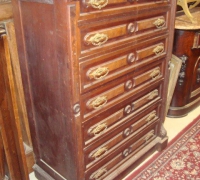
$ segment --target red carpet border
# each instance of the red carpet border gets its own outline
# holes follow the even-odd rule
[[[165,150],[155,155],[148,161],[137,170],[124,179],[127,180],[200,180],[200,115],[195,119],[170,142]]]

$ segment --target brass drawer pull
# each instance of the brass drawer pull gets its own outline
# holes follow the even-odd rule
[[[148,122],[152,121],[156,116],[156,111],[153,111],[148,117],[146,120]]]
[[[94,153],[92,152],[89,156],[90,160],[91,159],[95,158],[96,159],[100,157],[108,151],[107,147],[104,147],[99,149]]]
[[[87,76],[91,77],[89,78],[94,78],[96,80],[103,79],[106,75],[107,77],[108,72],[109,74],[109,69],[106,67],[100,67],[98,68]]]
[[[152,100],[153,98],[158,97],[158,90],[155,90],[149,94],[148,99],[148,100]]]
[[[164,51],[164,46],[162,45],[158,45],[157,47],[153,49],[153,52],[157,55],[159,55],[163,53]]]
[[[101,9],[107,5],[108,4],[108,0],[91,0],[87,3],[90,4],[93,8],[97,9]]]
[[[90,177],[90,180],[95,180],[99,178],[105,174],[106,172],[107,174],[107,169],[105,168],[101,168],[103,169],[100,169],[92,174]]]
[[[101,124],[98,125],[94,128],[89,129],[88,132],[89,135],[94,135],[95,136],[100,134],[104,132],[107,128],[107,124],[105,123]]]
[[[91,104],[94,109],[98,109],[104,106],[107,102],[107,97],[106,96],[102,96],[97,98],[93,101],[92,102]]]
[[[154,130],[153,130],[147,134],[145,138],[145,140],[147,143],[150,139],[151,138],[154,136]]]
[[[155,20],[153,24],[158,28],[161,28],[165,26],[165,19],[158,18],[156,21]]]
[[[150,75],[151,78],[154,79],[158,78],[160,75],[160,69],[155,69],[155,71],[154,69]]]
[[[105,34],[101,33],[96,33],[96,34],[91,36],[91,34],[87,34],[84,38],[84,40],[88,45],[91,44],[95,46],[99,46],[107,42],[108,38],[109,37]]]

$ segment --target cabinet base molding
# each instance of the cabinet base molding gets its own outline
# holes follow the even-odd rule
[[[185,116],[191,111],[200,105],[200,97],[197,98],[197,99],[192,102],[191,102],[188,104],[184,106],[180,107],[170,107],[168,113],[167,117],[173,117],[171,118],[175,117],[177,118],[178,117],[183,117]]]
[[[120,178],[118,177],[123,178],[127,175],[143,161],[143,157],[145,160],[148,156],[152,155],[153,152],[157,151],[161,151],[165,148],[166,148],[168,142],[168,138],[167,136],[162,138],[158,137],[156,138],[142,149],[142,151],[140,151],[133,156],[121,166],[120,166],[114,170],[113,171],[107,178],[110,179],[114,180],[118,180]],[[39,165],[35,164],[33,167],[35,175],[38,179],[43,180],[55,180],[54,178],[50,176],[47,172],[42,169]],[[60,178],[60,180],[66,180],[68,179],[63,178]],[[116,176],[117,174],[117,178]]]

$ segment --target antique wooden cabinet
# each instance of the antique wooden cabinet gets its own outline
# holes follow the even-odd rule
[[[27,106],[36,161],[34,168],[37,179],[75,180],[112,179],[119,179],[128,172],[130,168],[138,163],[146,153],[156,149],[161,150],[166,146],[167,142],[166,132],[162,125],[164,118],[168,79],[168,63],[171,57],[176,1],[172,0],[141,0],[137,1],[115,0],[88,0],[78,1],[56,0],[13,0],[15,25],[18,39],[18,47]]]
[[[200,8],[198,7],[190,11],[197,22],[192,24],[185,15],[180,12],[177,13],[177,17],[175,25],[175,32],[173,49],[173,53],[182,60],[182,65],[181,69],[179,73],[179,77],[177,82],[168,113],[168,116],[173,117],[181,117],[186,115],[195,108],[200,105],[200,18],[199,20],[200,14]]]

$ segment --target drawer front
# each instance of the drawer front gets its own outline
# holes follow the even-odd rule
[[[81,104],[83,111],[84,115],[84,119],[86,120],[95,115],[95,116],[100,112],[105,109],[114,106],[116,102],[120,102],[125,99],[132,96],[141,91],[152,85],[155,82],[159,81],[163,79],[162,66],[163,65],[159,65],[159,66],[154,67],[147,71],[146,70],[145,72],[143,68],[143,72],[134,72],[128,75],[127,75],[123,78],[119,79],[111,85],[115,87],[112,87],[102,93],[96,95],[92,97],[92,94],[96,94],[95,91],[93,93],[92,91],[87,94],[83,95],[83,100]],[[101,91],[101,87],[96,90]],[[106,86],[104,87],[108,87],[110,86]]]
[[[130,0],[82,0],[82,11],[85,12],[92,11],[105,10],[109,8],[117,7],[122,6],[129,6],[134,4],[135,6],[138,5],[144,4],[147,3],[156,3],[163,2],[163,0],[142,0],[138,1]]]
[[[142,44],[141,46],[136,46],[131,50],[120,56],[120,55],[116,57],[118,58],[97,59],[93,59],[83,62],[80,63],[81,81],[81,91],[84,92],[98,86],[103,84],[114,79],[134,70],[136,68],[137,68],[146,61],[148,63],[152,63],[152,62],[166,54],[165,43],[166,45],[166,41],[167,40],[163,39],[159,41]]]
[[[167,28],[167,15],[168,14],[164,13],[161,15],[157,15],[157,16],[140,20],[134,20],[113,26],[108,27],[109,25],[106,26],[109,28],[105,28],[101,29],[101,25],[98,30],[92,31],[93,28],[87,29],[82,29],[81,31],[82,47],[82,51],[87,50],[91,51],[93,48],[96,49],[102,48],[102,46],[115,44],[122,43],[121,41],[126,39],[131,42],[132,41],[139,36],[144,35],[148,32],[150,31],[154,33],[155,35],[153,36],[156,36],[155,32],[161,31]]]
[[[108,174],[111,172],[108,172],[120,163],[129,157],[134,155],[135,154],[145,146],[149,143],[156,137],[155,132],[156,134],[155,125],[156,124],[152,124],[152,126],[141,133],[139,133],[137,137],[120,148],[108,158],[103,162],[96,165],[87,170],[86,171],[86,179],[94,180],[101,179],[105,179]]]
[[[154,109],[154,110],[149,113],[148,113],[138,120],[137,121],[134,119],[126,125],[122,131],[108,141],[99,146],[94,149],[95,146],[92,146],[92,147],[85,150],[85,163],[87,166],[85,167],[89,167],[103,158],[105,159],[108,155],[121,146],[127,141],[131,140],[136,141],[136,135],[141,131],[152,123],[156,121],[158,121],[158,114],[157,110],[159,109]]]
[[[98,116],[92,119],[88,122],[84,124],[84,137],[85,145],[87,145],[94,141],[97,141],[99,137],[103,137],[107,134],[111,132],[118,126],[127,122],[137,114],[138,112],[143,110],[143,107],[147,107],[149,106],[160,99],[160,94],[161,90],[159,89],[155,89],[143,95],[133,101],[131,101],[127,103],[121,108],[118,110],[116,107],[116,112],[111,111],[110,115],[104,116],[101,120]]]

